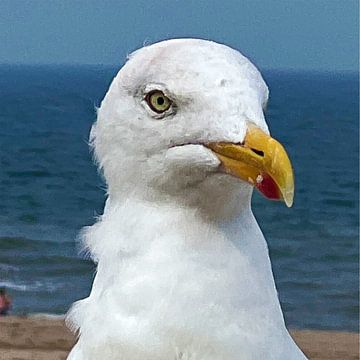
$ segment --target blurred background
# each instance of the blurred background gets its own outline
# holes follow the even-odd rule
[[[287,148],[294,165],[296,177],[295,206],[290,210],[280,203],[269,203],[256,194],[253,200],[255,214],[268,240],[275,278],[286,320],[290,327],[358,331],[358,278],[359,184],[358,180],[359,60],[358,1],[342,1],[157,1],[13,1],[0,0],[0,287],[5,286],[13,299],[13,314],[39,313],[64,314],[72,302],[88,295],[95,269],[93,264],[79,255],[76,239],[81,227],[94,223],[96,215],[101,214],[105,198],[104,185],[92,161],[87,142],[90,128],[96,117],[95,107],[99,106],[110,83],[130,52],[146,44],[173,37],[199,37],[225,43],[239,50],[257,64],[270,88],[270,101],[266,116],[272,132]]]

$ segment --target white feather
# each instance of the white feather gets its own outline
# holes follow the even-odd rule
[[[252,64],[238,52],[223,45],[197,39],[179,39],[162,42],[136,51],[115,78],[98,112],[98,119],[92,131],[92,141],[98,162],[106,178],[109,195],[104,214],[95,225],[84,231],[84,242],[98,266],[90,296],[74,305],[69,315],[69,321],[79,332],[79,339],[68,359],[73,360],[145,360],[171,360],[175,359],[208,360],[274,359],[295,360],[306,359],[287,332],[275,288],[267,246],[250,208],[252,187],[218,171],[219,161],[215,155],[201,144],[213,141],[241,142],[246,134],[246,121],[252,121],[267,131],[263,110],[268,98],[268,90],[260,74]],[[177,106],[162,118],[151,112],[142,98],[149,89],[161,89]]]

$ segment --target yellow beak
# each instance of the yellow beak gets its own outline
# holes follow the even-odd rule
[[[256,187],[265,197],[275,200],[283,200],[288,207],[292,207],[294,194],[294,177],[291,163],[285,150],[282,145],[259,128],[252,124],[248,124],[248,129],[243,145],[223,142],[206,144],[206,146],[214,152],[222,163],[223,169],[228,173],[244,180]]]

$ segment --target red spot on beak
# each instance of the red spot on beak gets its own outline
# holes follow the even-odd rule
[[[264,173],[263,173],[258,177],[257,181],[255,185],[256,187],[266,198],[275,200],[279,200],[281,199],[281,195],[277,185],[274,181],[268,174]]]

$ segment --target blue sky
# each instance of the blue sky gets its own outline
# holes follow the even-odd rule
[[[354,0],[225,0],[221,1],[203,0],[139,0],[117,1],[105,0],[101,1],[83,0],[0,0],[0,63],[57,63],[122,64],[127,53],[147,43],[174,37],[200,37],[225,43],[240,50],[262,68],[288,69],[337,70],[357,70],[359,57],[358,1]]]

